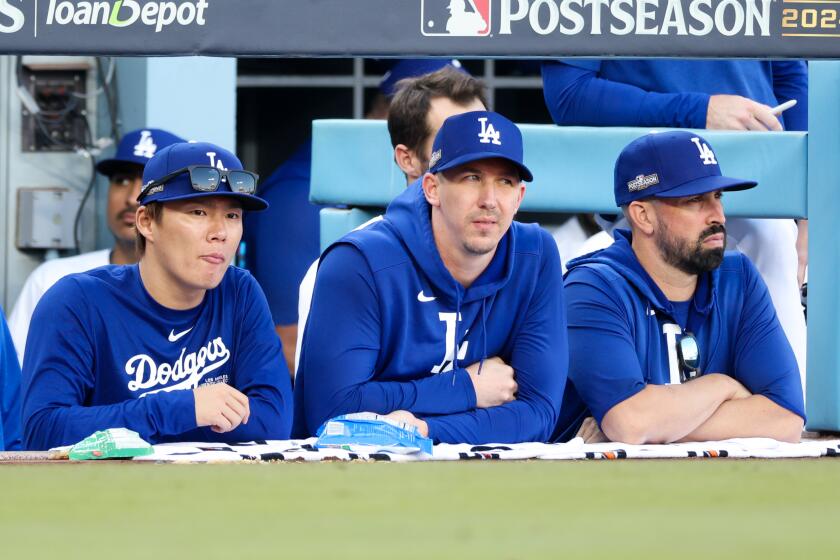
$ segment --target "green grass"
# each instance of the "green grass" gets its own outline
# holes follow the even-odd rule
[[[477,462],[410,464],[280,464],[212,465],[67,464],[0,467],[0,557],[245,558],[528,558],[532,557],[691,558],[836,558],[834,536],[840,521],[840,461],[821,460],[749,461],[743,460],[528,462]]]

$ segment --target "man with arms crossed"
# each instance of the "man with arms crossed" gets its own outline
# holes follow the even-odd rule
[[[23,428],[26,449],[41,449],[74,443],[98,430],[120,427],[130,428],[152,443],[172,441],[244,441],[288,438],[291,422],[291,390],[289,377],[265,298],[255,280],[244,270],[229,266],[241,239],[243,210],[263,210],[268,205],[256,195],[256,175],[246,171],[233,153],[208,143],[177,143],[161,151],[146,165],[136,218],[139,264],[105,267],[63,278],[42,298],[33,316],[30,348],[23,370]]]
[[[725,253],[726,229],[721,197],[724,191],[750,189],[757,183],[722,176],[715,152],[704,139],[685,130],[646,135],[627,145],[615,164],[615,198],[632,230],[616,230],[614,245],[570,262],[566,282],[571,353],[569,380],[556,439],[565,440],[575,434],[584,417],[591,415],[609,440],[638,444],[714,440],[738,437],[766,437],[798,443],[804,423],[804,404],[796,359],[778,320],[766,286],[749,259],[740,253]],[[600,437],[590,418],[581,432],[593,439]]]
[[[325,251],[317,278],[295,386],[296,411],[294,432],[300,437],[313,434],[324,421],[341,414],[368,411],[391,416],[417,426],[420,432],[438,442],[488,443],[547,440],[556,422],[568,361],[559,256],[551,236],[536,225],[525,225],[513,221],[532,175],[523,162],[522,138],[518,127],[499,114],[477,110],[450,117],[443,124],[434,141],[429,171],[392,202],[383,218],[345,236]]]

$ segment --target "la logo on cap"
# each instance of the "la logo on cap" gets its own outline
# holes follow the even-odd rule
[[[205,154],[209,157],[211,166],[223,171],[227,171],[227,169],[220,158],[218,160],[216,157],[217,154],[214,152],[208,152]]]
[[[480,143],[487,144],[501,145],[500,132],[496,130],[492,123],[487,124],[488,118],[486,117],[481,117],[477,119],[481,125],[481,130],[478,135]]]
[[[691,142],[695,144],[698,150],[704,165],[716,165],[717,163],[715,154],[707,144],[702,142],[698,137],[691,138]]]
[[[134,147],[134,156],[143,157],[150,159],[153,157],[157,149],[157,145],[155,144],[150,131],[146,130],[141,131],[141,136],[138,142]]]

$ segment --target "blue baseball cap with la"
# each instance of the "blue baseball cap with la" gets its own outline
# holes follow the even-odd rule
[[[115,154],[112,158],[101,161],[96,166],[97,171],[103,175],[110,176],[128,165],[136,165],[143,168],[157,152],[174,143],[184,142],[185,140],[176,135],[164,130],[153,128],[145,128],[131,131],[123,136],[119,143]]]
[[[244,170],[240,160],[231,152],[214,144],[202,142],[185,142],[171,145],[158,152],[145,167],[143,175],[143,189],[137,203],[144,205],[153,202],[165,202],[211,196],[221,196],[234,198],[241,202],[243,209],[251,211],[260,211],[268,208],[268,203],[257,195],[231,190],[230,181],[225,178],[225,172]],[[222,172],[222,178],[216,185],[216,190],[196,190],[193,186],[188,166],[202,166],[214,168]],[[149,188],[151,184],[177,172],[181,172],[162,184]]]
[[[533,181],[532,172],[524,165],[522,134],[516,124],[498,113],[487,111],[473,111],[452,116],[445,120],[434,140],[430,162],[430,173],[438,173],[477,160],[495,158],[500,158],[515,164],[523,181]]]
[[[677,198],[694,196],[715,191],[733,191],[750,189],[756,186],[757,182],[723,176],[715,152],[707,141],[695,133],[688,131],[668,131],[651,133],[634,140],[622,150],[616,162],[614,172],[614,192],[616,205],[620,207],[634,201],[650,198]]]

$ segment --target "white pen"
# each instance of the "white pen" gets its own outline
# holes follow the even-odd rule
[[[775,107],[771,108],[771,113],[777,116],[781,114],[784,111],[798,104],[796,99],[792,99],[785,102]]]

